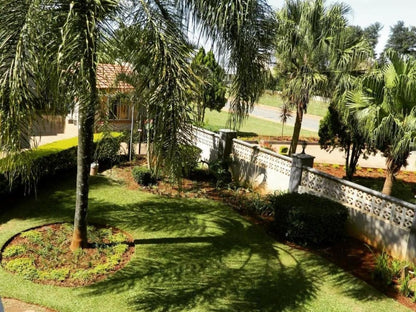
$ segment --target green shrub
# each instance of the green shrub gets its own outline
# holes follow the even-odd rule
[[[289,148],[287,147],[289,146],[280,146],[279,150],[279,154],[284,155],[288,155]]]
[[[343,236],[345,232],[345,224],[348,216],[348,212],[346,207],[331,200],[307,194],[302,194],[293,193],[269,197],[270,203],[274,210],[274,228],[276,232],[280,237],[299,244],[317,246],[323,246],[333,244]]]
[[[189,177],[192,172],[197,168],[201,152],[201,149],[195,146],[185,145],[181,145],[180,148],[180,152],[182,156],[181,158],[182,160],[181,164],[182,166],[182,173],[184,177]]]
[[[390,265],[390,259],[388,255],[384,250],[381,254],[376,257],[376,262],[373,274],[373,278],[382,282],[385,286],[389,286],[393,281],[394,273]]]
[[[213,161],[212,160],[209,164],[209,172],[213,175],[217,187],[222,187],[228,184],[232,181],[231,173],[229,171],[230,160],[229,159],[225,160],[220,159]]]
[[[5,248],[5,250],[3,252],[3,257],[12,257],[17,256],[22,254],[26,251],[26,247],[23,245],[12,245]]]
[[[132,169],[132,171],[133,179],[139,184],[143,186],[147,186],[151,185],[156,184],[156,179],[148,168],[141,166],[142,167],[137,166]]]

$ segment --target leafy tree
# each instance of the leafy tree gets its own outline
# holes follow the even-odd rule
[[[369,135],[369,139],[374,143],[375,147],[381,151],[386,158],[386,177],[382,192],[390,196],[393,186],[394,176],[399,172],[402,166],[406,166],[412,140],[416,134],[416,62],[414,58],[402,55],[392,49],[386,52],[388,62],[365,75],[360,79],[360,83],[356,89],[347,93],[347,97],[352,111],[360,122],[360,127],[366,130]]]
[[[339,148],[345,152],[345,161],[346,179],[351,180],[356,170],[359,158],[362,155],[366,156],[373,151],[367,143],[367,138],[366,134],[359,126],[358,121],[354,115],[350,114],[345,114],[346,109],[345,106],[341,107],[339,103],[337,108],[336,104],[332,102],[325,117],[321,120],[318,135],[319,133],[319,143],[322,148],[330,152],[337,148]]]
[[[402,54],[411,55],[416,57],[416,27],[412,26],[406,27],[403,21],[398,21],[395,25],[390,28],[390,33],[389,38],[386,45],[385,50],[392,49]]]
[[[185,156],[178,152],[182,143],[189,143],[189,132],[191,128],[188,89],[194,85],[194,75],[189,65],[190,47],[187,41],[187,21],[192,20],[201,27],[205,35],[214,39],[229,56],[229,66],[235,70],[235,78],[231,86],[233,117],[236,123],[245,116],[262,90],[264,73],[272,43],[272,31],[275,24],[269,7],[264,0],[209,2],[198,0],[179,1],[107,0],[85,0],[81,1],[59,0],[0,0],[0,139],[2,151],[18,152],[21,147],[20,142],[39,108],[54,108],[59,98],[71,99],[73,103],[63,102],[65,111],[75,104],[79,109],[79,135],[75,216],[74,221],[75,226],[71,249],[87,246],[88,181],[93,149],[93,128],[98,98],[96,83],[96,71],[98,59],[106,49],[97,47],[105,44],[120,20],[128,21],[128,29],[137,44],[130,52],[135,55],[132,65],[134,73],[140,72],[140,86],[145,91],[143,96],[148,102],[147,110],[149,118],[154,121],[152,148],[157,162],[163,163],[165,168],[175,175],[181,175],[180,160]],[[39,90],[49,90],[44,84],[48,81],[47,70],[51,71],[57,79],[52,83],[49,94],[58,96],[47,97]]]
[[[348,66],[348,62],[354,62],[358,55],[367,56],[358,52],[367,50],[360,41],[355,46],[349,46],[348,50],[344,49],[345,43],[344,37],[347,32],[347,21],[345,15],[350,9],[345,5],[338,3],[326,7],[323,0],[313,1],[287,0],[284,7],[277,13],[278,25],[276,48],[277,65],[282,79],[285,83],[283,94],[286,99],[296,110],[296,117],[290,150],[290,154],[295,153],[301,128],[303,115],[307,110],[310,97],[314,94],[325,95],[330,95],[330,83],[334,81],[333,77],[338,76],[340,71]]]
[[[201,80],[198,85],[198,89],[196,93],[197,111],[197,123],[203,123],[206,109],[221,111],[221,110],[225,105],[227,100],[225,96],[226,94],[226,86],[224,81],[225,77],[225,72],[221,66],[216,62],[213,51],[205,52],[204,48],[200,48],[200,49],[193,59],[191,66],[194,71]]]
[[[376,54],[375,49],[377,45],[379,36],[380,36],[380,31],[382,30],[383,26],[378,22],[376,22],[364,28],[363,28],[359,26],[350,26],[350,31],[354,33],[354,36],[359,37],[363,37],[368,43],[372,50],[372,55],[375,56]]]

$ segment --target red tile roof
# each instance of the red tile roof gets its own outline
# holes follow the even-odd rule
[[[126,90],[130,90],[134,88],[129,84],[121,81],[116,84],[117,75],[121,73],[127,73],[131,71],[129,67],[125,65],[113,64],[105,64],[99,63],[97,66],[97,89],[111,89]]]

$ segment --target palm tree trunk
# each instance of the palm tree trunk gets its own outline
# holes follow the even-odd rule
[[[290,156],[296,153],[296,150],[298,143],[301,128],[303,117],[303,105],[300,101],[297,105],[297,110],[293,133],[292,138],[291,144],[289,152],[289,156]]]
[[[383,187],[382,193],[386,195],[391,195],[394,181],[394,176],[400,171],[401,165],[400,166],[394,163],[392,158],[388,157],[386,161],[386,174],[385,181]]]
[[[74,231],[70,249],[74,251],[79,248],[84,248],[88,246],[87,227],[88,196],[89,192],[89,179],[90,165],[92,161],[93,149],[93,142],[94,122],[96,106],[98,102],[98,93],[96,85],[96,70],[95,33],[91,33],[87,35],[87,51],[84,56],[85,67],[87,70],[87,77],[89,85],[89,97],[87,101],[81,101],[80,108],[78,138],[77,163],[76,194],[76,203],[74,221]]]
[[[386,170],[386,174],[385,181],[383,186],[382,193],[386,195],[391,195],[394,180],[394,176],[393,174],[390,170]]]

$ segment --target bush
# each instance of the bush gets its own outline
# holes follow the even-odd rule
[[[181,161],[182,169],[182,173],[184,177],[189,177],[193,171],[197,168],[201,152],[201,149],[195,146],[185,145],[181,145],[180,148],[180,152],[182,156],[182,163]]]
[[[139,184],[143,186],[147,186],[151,185],[156,184],[156,179],[148,168],[144,167],[140,167],[136,166],[132,170],[133,179]]]
[[[214,161],[212,161],[208,164],[209,168],[209,172],[212,174],[215,179],[216,185],[218,187],[222,187],[231,182],[232,180],[231,174],[229,171],[230,159],[226,160],[218,159]]]
[[[279,150],[279,154],[284,155],[288,155],[289,148],[287,147],[289,146],[280,146]]]
[[[348,216],[348,212],[346,207],[336,202],[323,198],[307,194],[300,194],[292,193],[275,196],[269,198],[270,203],[274,210],[275,219],[274,224],[274,228],[279,236],[293,242],[304,245],[321,246],[329,245],[334,243],[341,238],[342,238],[345,232],[345,224]]]

